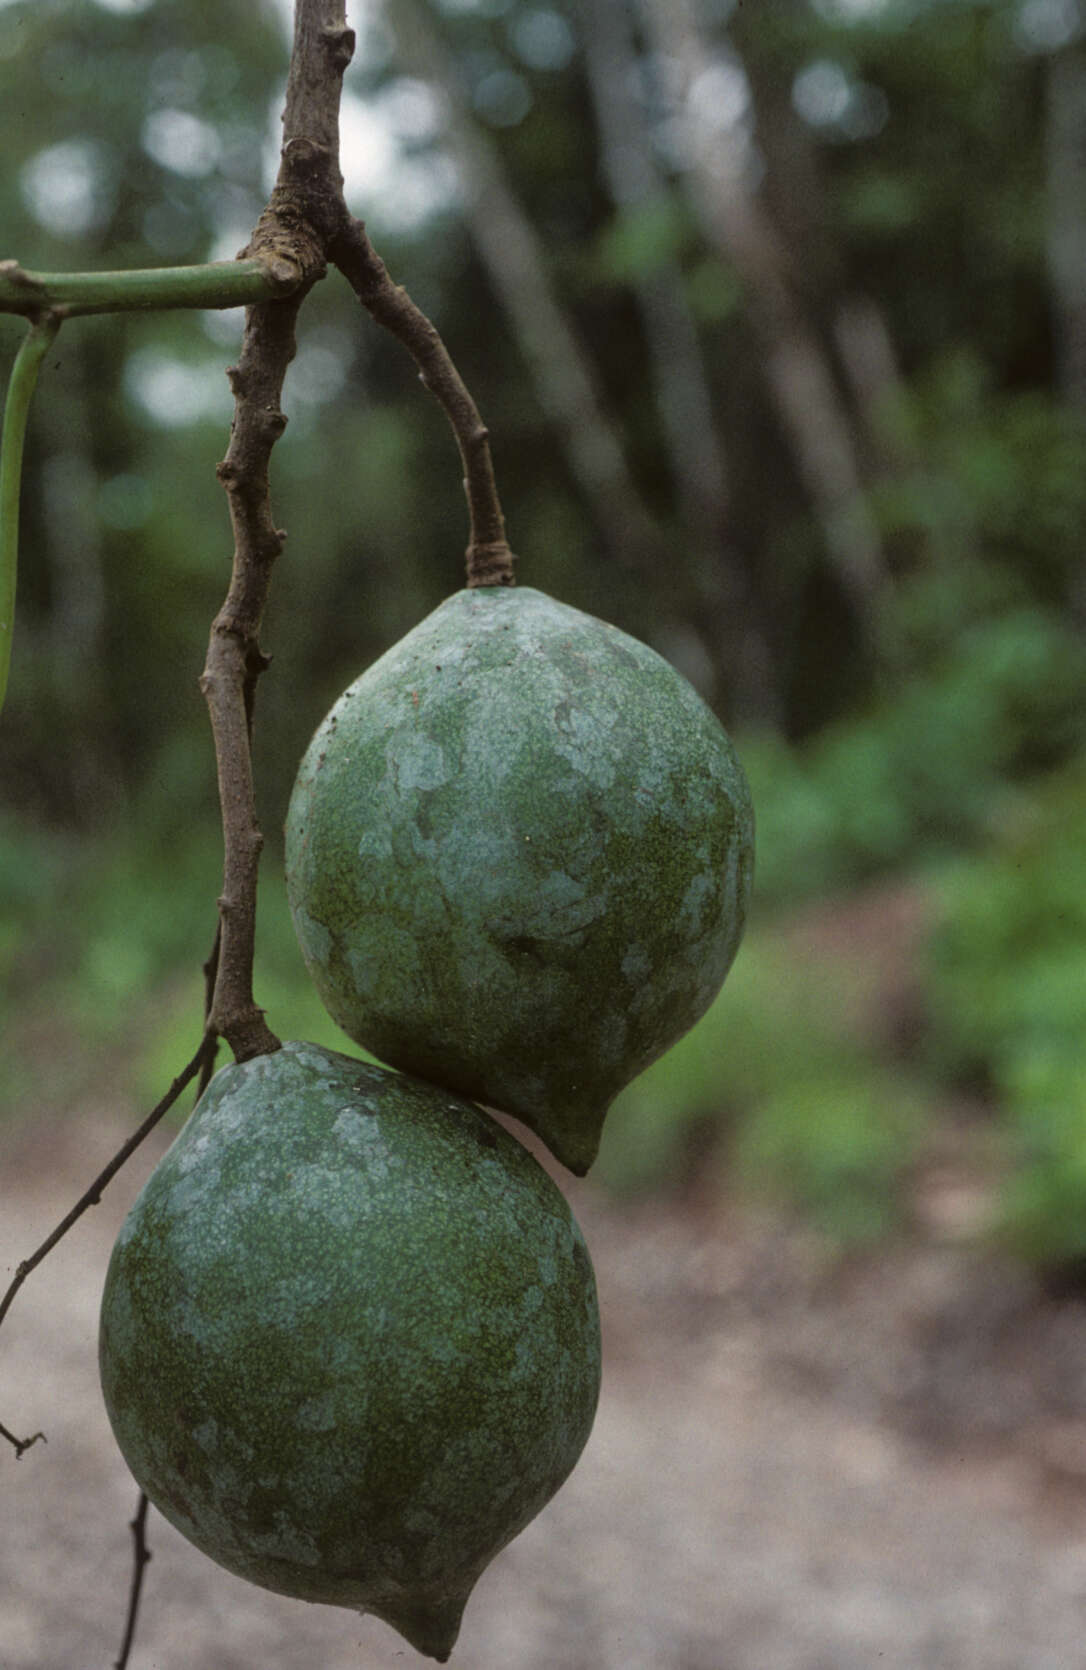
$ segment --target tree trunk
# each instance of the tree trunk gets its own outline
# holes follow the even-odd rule
[[[708,239],[734,268],[743,283],[750,322],[761,340],[767,384],[823,532],[827,552],[842,585],[872,637],[880,627],[888,576],[878,534],[865,501],[861,469],[847,414],[828,357],[800,301],[787,250],[747,182],[743,140],[736,130],[713,124],[688,104],[685,114],[689,142],[686,177],[692,204]],[[659,51],[679,65],[686,92],[713,68],[713,59],[690,0],[640,0]]]
[[[1086,411],[1086,48],[1073,46],[1051,57],[1047,80],[1048,259],[1057,345],[1059,379],[1068,401],[1080,411]]]
[[[716,664],[727,669],[731,704],[739,714],[766,720],[778,718],[779,701],[773,687],[772,658],[756,619],[746,575],[726,532],[729,514],[726,460],[715,419],[709,379],[694,320],[685,297],[681,270],[676,261],[667,257],[633,283],[643,323],[649,373],[660,418],[664,448],[676,490],[678,514],[686,539],[702,618],[698,627]],[[602,167],[611,198],[621,213],[663,200],[669,189],[656,162],[644,113],[632,93],[638,58],[627,0],[585,0],[581,16],[588,80],[599,136]]]
[[[591,366],[553,291],[542,242],[510,186],[495,148],[486,140],[470,112],[457,69],[419,0],[397,0],[387,8],[387,19],[396,36],[402,64],[426,81],[444,103],[446,141],[459,171],[472,238],[532,374],[540,404],[556,426],[572,473],[615,557],[634,567],[659,552],[662,540],[630,474],[618,434],[606,414],[596,388]]]

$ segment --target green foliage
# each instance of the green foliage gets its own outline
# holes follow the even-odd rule
[[[734,317],[742,304],[743,296],[742,286],[734,270],[718,258],[705,257],[691,268],[686,284],[686,296],[695,318],[704,326],[719,326]]]
[[[737,1151],[741,1177],[748,1189],[767,1194],[807,1214],[812,1222],[839,1243],[854,1244],[880,1239],[900,1226],[903,1203],[903,1178],[925,1128],[925,1104],[915,1088],[873,1062],[862,1067],[842,1063],[826,1076],[803,1075],[802,1079],[766,1098],[741,1133]]]
[[[706,1134],[715,1133],[719,1155],[742,1189],[797,1206],[834,1240],[853,1243],[886,1232],[898,1222],[901,1207],[900,1182],[923,1134],[925,1104],[921,1086],[902,1069],[882,1061],[877,1045],[850,1028],[847,1018],[861,975],[843,958],[827,963],[764,927],[750,933],[722,994],[701,1022],[618,1098],[608,1117],[596,1169],[607,1185],[624,1193],[682,1180]]]
[[[1081,435],[1054,398],[1044,240],[1025,206],[1043,201],[1044,112],[1013,8],[991,0],[957,8],[888,6],[857,16],[810,6],[719,8],[720,44],[747,66],[768,170],[763,198],[810,280],[813,315],[829,319],[836,301],[803,229],[817,220],[828,272],[859,274],[884,315],[906,374],[905,398],[884,415],[908,462],[879,485],[873,501],[902,581],[894,620],[911,640],[942,628],[948,654],[959,625],[1013,607],[1067,608],[1086,476]],[[453,200],[381,243],[390,266],[437,320],[492,429],[499,476],[524,579],[640,633],[647,623],[701,634],[722,713],[734,697],[732,660],[704,616],[705,591],[671,555],[681,539],[645,365],[635,298],[639,281],[679,262],[728,462],[728,499],[710,511],[702,536],[727,525],[775,665],[767,670],[790,736],[813,728],[794,659],[841,672],[820,711],[847,722],[853,693],[870,683],[871,645],[842,641],[840,608],[812,619],[797,595],[825,562],[802,485],[784,455],[746,294],[700,224],[659,65],[646,55],[636,105],[660,147],[658,192],[620,209],[605,194],[582,54],[549,68],[520,58],[516,46],[536,20],[527,0],[495,8],[433,8],[434,25],[471,93],[497,71],[515,73],[530,95],[524,119],[501,131],[501,163],[541,237],[548,266],[649,505],[663,507],[660,549],[641,551],[572,485],[559,438]],[[10,723],[0,735],[0,771],[15,795],[48,819],[86,826],[116,821],[125,799],[187,762],[175,789],[188,817],[203,810],[196,751],[177,740],[206,734],[195,684],[229,556],[229,519],[212,477],[229,425],[229,321],[160,317],[86,321],[67,329],[36,409],[25,498],[24,580]],[[191,260],[239,248],[262,203],[268,89],[286,64],[274,10],[253,0],[156,0],[125,13],[80,0],[16,4],[0,8],[0,106],[14,114],[0,191],[5,250],[42,269]],[[299,354],[284,391],[290,426],[273,459],[274,511],[291,536],[275,579],[266,638],[277,665],[261,689],[260,775],[278,815],[296,756],[331,696],[457,584],[465,523],[454,447],[395,344],[370,327],[334,277],[307,301]],[[368,29],[346,87],[394,117],[404,69]],[[802,122],[779,91],[828,62],[851,88],[841,120]],[[58,214],[57,144],[88,189],[69,215]],[[405,141],[414,180],[441,166],[438,141],[413,132]],[[867,88],[886,96],[884,125],[849,127]],[[147,407],[151,373],[188,392]],[[873,191],[883,207],[858,215],[849,206]],[[882,849],[890,834],[867,830],[859,844]],[[19,328],[0,319],[5,349]]]
[[[689,220],[678,200],[672,196],[658,196],[647,199],[633,207],[619,211],[598,238],[597,259],[602,274],[614,279],[636,282],[650,277],[675,261],[689,241],[691,232]]]
[[[6,883],[0,898],[0,1008],[11,1040],[0,1052],[0,1106],[15,1112],[24,1106],[61,1105],[98,1071],[108,1073],[111,1093],[151,1105],[198,1042],[204,994],[201,969],[214,940],[222,862],[219,829],[210,818],[180,842],[168,833],[155,834],[150,816],[143,818],[140,839],[78,842],[8,818],[0,821],[0,870]],[[345,1038],[326,1015],[300,960],[286,902],[281,853],[274,840],[265,855],[258,926],[256,994],[276,1032],[342,1048]],[[38,1039],[49,1036],[53,1043],[44,1050]]]
[[[967,625],[896,693],[857,717],[825,729],[803,747],[791,748],[778,736],[750,736],[740,743],[759,816],[759,890],[763,898],[786,902],[852,883],[902,864],[928,860],[973,845],[1025,791],[1031,771],[1069,754],[1086,735],[1086,647],[1072,627],[1039,608],[1025,607]],[[934,598],[922,598],[923,581],[911,588],[917,614],[937,612]]]
[[[879,485],[873,502],[886,536],[913,553],[921,579],[949,584],[957,572],[960,586],[952,612],[942,614],[942,642],[946,642],[962,619],[974,618],[994,602],[1031,599],[1045,606],[1063,600],[1078,564],[1076,536],[1086,516],[1086,424],[1082,416],[1036,391],[1009,393],[996,387],[992,364],[963,344],[942,354],[881,412],[889,443],[912,462]]]
[[[940,1072],[953,1078],[990,1083],[1009,1119],[1014,1167],[1004,1203],[1004,1229],[1016,1248],[1048,1266],[1086,1258],[1086,892],[1086,769],[1081,762],[1054,778],[1025,805],[984,859],[950,869],[942,888],[942,922],[933,945],[930,984],[933,1062]]]

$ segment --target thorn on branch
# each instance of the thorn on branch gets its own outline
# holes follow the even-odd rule
[[[273,441],[281,436],[287,425],[287,416],[280,410],[270,407],[265,409],[260,418],[260,426],[268,438]]]

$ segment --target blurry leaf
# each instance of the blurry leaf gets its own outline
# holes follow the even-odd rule
[[[740,1173],[748,1188],[798,1204],[825,1233],[844,1243],[874,1240],[897,1226],[902,1210],[900,1183],[906,1168],[913,1160],[924,1125],[921,1105],[914,1092],[893,1075],[870,1066],[865,1069],[809,1076],[763,1101],[742,1129],[736,1151]]]
[[[1025,1255],[1051,1265],[1086,1254],[1086,894],[1086,773],[1081,763],[1052,780],[1037,797],[1031,810],[983,860],[951,870],[945,879],[941,925],[933,942],[930,988],[932,1057],[944,1073],[966,1077],[986,1074],[1009,1114],[1017,1164],[1004,1201],[1006,1234]]]
[[[906,232],[920,218],[921,206],[919,199],[921,184],[918,179],[910,179],[903,175],[872,170],[858,173],[839,192],[840,206],[846,226],[869,233],[889,234]]]
[[[822,962],[816,952],[803,957],[768,931],[754,929],[749,935],[719,998],[698,1025],[619,1096],[607,1117],[597,1168],[601,1180],[619,1191],[658,1187],[681,1176],[691,1134],[714,1127],[745,1188],[776,1196],[812,1214],[830,1235],[845,1240],[883,1232],[899,1215],[898,1180],[915,1149],[923,1125],[922,1096],[905,1075],[881,1067],[870,1044],[850,1032],[847,1016],[864,973],[842,958]]]
[[[686,283],[687,297],[695,318],[705,325],[719,325],[732,317],[742,305],[743,295],[742,286],[735,272],[715,257],[707,257],[696,264],[689,273]]]
[[[648,199],[632,207],[619,210],[598,237],[596,253],[601,272],[612,279],[627,282],[649,277],[676,259],[688,234],[687,219],[675,196],[662,196]]]

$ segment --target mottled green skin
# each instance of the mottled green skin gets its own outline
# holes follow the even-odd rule
[[[112,1254],[101,1312],[100,1369],[106,1404],[119,1446],[139,1484],[173,1524],[222,1567],[276,1592],[376,1613],[425,1654],[447,1659],[469,1591],[491,1558],[539,1511],[571,1471],[588,1437],[599,1393],[600,1345],[594,1277],[585,1244],[560,1192],[522,1145],[479,1109],[436,1088],[312,1045],[292,1042],[278,1052],[222,1069],[129,1213]]]
[[[606,1108],[617,1092],[700,1018],[716,995],[739,946],[753,877],[753,817],[747,782],[725,731],[691,686],[655,652],[609,625],[526,587],[466,590],[451,597],[352,684],[317,731],[300,768],[286,820],[287,886],[296,932],[310,972],[328,1011],[351,1037],[391,1064],[521,1117],[574,1172],[583,1173],[595,1157]]]

